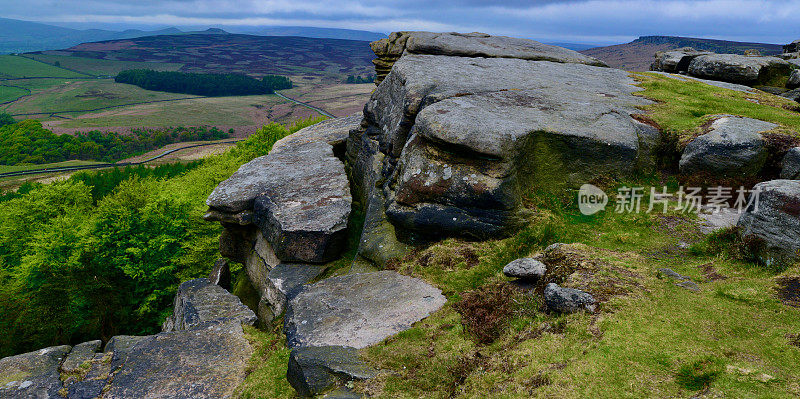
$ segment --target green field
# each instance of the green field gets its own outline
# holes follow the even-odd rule
[[[11,78],[34,77],[86,77],[86,75],[60,68],[20,56],[10,55],[0,55],[0,77]]]
[[[23,171],[56,167],[80,166],[89,165],[93,165],[102,163],[104,162],[87,161],[73,160],[67,161],[54,163],[31,165],[18,165],[12,166],[4,165],[0,165],[0,173],[5,173]]]
[[[191,95],[168,93],[145,90],[132,85],[118,84],[111,79],[93,79],[87,80],[63,81],[47,88],[39,87],[38,93],[22,102],[10,105],[5,111],[10,114],[51,113],[64,113],[68,111],[89,110],[105,107],[160,100],[196,97]],[[69,114],[75,116],[84,112],[74,112]]]
[[[0,85],[0,103],[2,103],[15,100],[22,96],[23,96],[29,93],[26,90],[15,87],[12,87]]]
[[[148,69],[160,71],[178,71],[184,64],[176,63],[140,62],[107,60],[59,55],[37,54],[26,55],[26,56],[49,64],[59,63],[61,67],[79,71],[93,75],[105,75],[112,76],[124,70],[137,69]]]
[[[84,114],[77,118],[61,122],[57,125],[61,128],[82,128],[124,126],[173,126],[180,124],[191,126],[207,125],[226,126],[239,126],[258,125],[247,111],[256,109],[256,106],[266,108],[285,101],[273,95],[253,96],[198,98],[169,102],[137,105]]]

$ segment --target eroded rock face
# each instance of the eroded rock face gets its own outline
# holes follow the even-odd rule
[[[70,351],[71,347],[66,345],[47,348],[37,351],[0,359],[0,379],[3,383],[0,387],[0,397],[12,399],[49,398],[55,398],[59,397],[58,391],[63,387],[58,369],[61,363]]]
[[[695,57],[691,62],[688,71],[693,76],[709,79],[749,85],[763,84],[777,76],[787,76],[791,70],[789,63],[777,57],[753,57],[731,54],[712,54]]]
[[[753,189],[760,191],[757,201],[753,201],[740,218],[738,224],[742,237],[761,240],[765,246],[763,255],[766,262],[789,261],[800,258],[800,204],[800,180],[774,180],[757,184]]]
[[[500,36],[493,36],[481,33],[440,33],[415,31],[417,32],[394,32],[386,39],[382,39],[371,43],[371,48],[378,57],[374,62],[377,76],[376,84],[379,84],[391,70],[394,62],[404,54],[419,54],[490,58],[513,58],[527,60],[547,61],[565,63],[577,63],[598,66],[608,66],[599,60],[562,47],[548,45],[531,40]]]
[[[800,69],[795,69],[790,76],[789,80],[787,82],[786,87],[790,89],[795,89],[799,87],[800,87]]]
[[[232,321],[241,324],[253,325],[256,321],[256,314],[244,305],[237,297],[220,286],[212,284],[205,277],[184,282],[179,286],[174,305],[173,315],[166,320],[162,328],[164,332],[198,329],[209,323],[217,323],[221,321]]]
[[[272,313],[275,317],[279,316],[284,312],[287,301],[295,296],[302,288],[306,284],[310,283],[326,272],[326,266],[301,264],[279,264],[269,272],[266,282],[265,293],[265,298]]]
[[[784,158],[780,178],[783,179],[800,180],[800,147],[796,147],[788,151]]]
[[[398,235],[470,236],[480,238],[502,235],[513,229],[520,221],[519,194],[537,184],[545,186],[568,182],[576,185],[600,175],[625,176],[652,164],[651,149],[660,136],[656,129],[635,120],[631,115],[640,112],[636,107],[649,101],[632,95],[637,89],[627,72],[584,65],[501,58],[473,58],[406,54],[398,61],[386,81],[379,86],[365,108],[365,120],[358,132],[361,147],[379,151],[386,156],[380,172],[388,218],[399,230]]]
[[[694,48],[686,47],[681,49],[658,52],[655,55],[655,61],[651,66],[651,70],[656,71],[660,71],[674,73],[685,72],[689,70],[689,65],[693,59],[699,56],[713,54],[712,52],[695,50]]]
[[[377,343],[390,336],[407,329],[444,305],[446,300],[439,290],[418,279],[404,276],[392,271],[383,271],[371,273],[359,273],[329,278],[304,288],[288,303],[284,327],[289,347],[330,346],[346,346],[360,349]]]
[[[689,143],[683,153],[679,164],[681,173],[688,175],[702,172],[722,176],[754,176],[761,170],[765,163],[767,154],[764,139],[760,133],[776,128],[775,124],[749,118],[726,116],[717,118],[710,126],[708,133],[701,135]]]

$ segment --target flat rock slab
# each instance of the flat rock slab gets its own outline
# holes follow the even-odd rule
[[[399,57],[405,52],[413,54],[447,55],[451,56],[493,58],[512,58],[530,60],[538,60],[568,63],[579,63],[598,66],[608,66],[601,61],[566,48],[541,43],[533,40],[500,36],[496,36],[480,33],[439,33],[419,31],[410,32],[394,32],[386,39],[379,40],[371,45],[373,50],[379,57],[383,55]]]
[[[361,360],[357,349],[348,347],[332,346],[324,347],[305,347],[292,349],[287,370],[287,378],[290,383],[301,396],[308,397],[322,394],[338,386],[342,386],[351,381],[362,380],[374,377],[376,373]]]
[[[538,260],[531,258],[521,258],[513,261],[506,265],[503,269],[503,274],[508,277],[517,278],[528,280],[537,280],[543,277],[547,271],[547,266]]]
[[[206,217],[210,220],[218,220],[225,221],[234,220],[242,224],[250,223],[249,214],[243,214],[242,218],[236,215],[253,209],[253,203],[256,197],[262,194],[275,185],[276,174],[283,171],[274,164],[269,155],[257,158],[239,168],[231,177],[218,185],[205,202],[213,210]],[[313,173],[314,164],[334,170],[338,170],[335,160],[331,160],[333,146],[343,144],[349,134],[349,130],[358,126],[361,120],[361,114],[356,114],[349,117],[332,119],[310,126],[280,140],[274,144],[271,153],[287,150],[293,151],[296,146],[309,143],[316,143],[320,146],[314,147],[319,153],[315,154],[305,151],[305,155],[318,155],[320,159],[312,158],[303,160],[310,165],[294,164],[291,168],[310,168]]]
[[[37,351],[0,359],[0,397],[12,399],[47,398],[59,398],[58,392],[62,387],[59,371],[59,366],[70,351],[72,347],[64,345],[42,349]]]
[[[800,180],[774,180],[757,184],[753,189],[760,191],[756,208],[755,203],[747,208],[740,218],[738,224],[742,236],[760,239],[765,245],[763,256],[765,262],[786,261],[792,261],[800,258],[800,203]]]
[[[102,341],[97,340],[82,343],[74,346],[62,364],[60,368],[62,372],[69,373],[74,372],[86,362],[92,360],[102,345]]]
[[[202,330],[193,330],[165,333],[144,337],[138,340],[127,350],[120,370],[114,374],[112,382],[103,397],[109,399],[175,398],[198,399],[205,398],[212,399],[232,397],[235,389],[244,379],[248,361],[252,353],[252,349],[243,334],[241,324],[231,322],[225,324],[221,324]]]
[[[767,152],[764,139],[761,134],[779,126],[772,123],[749,118],[729,116],[721,116],[711,124],[707,133],[696,138],[686,146],[679,163],[680,171],[684,174],[707,173],[726,176],[756,175],[766,163]]]
[[[269,271],[265,287],[265,299],[269,304],[273,315],[278,316],[285,310],[287,300],[293,298],[305,284],[312,282],[320,276],[326,271],[327,267],[319,265],[297,264],[291,264],[283,263],[278,265]]]
[[[322,263],[335,259],[343,248],[352,202],[348,179],[343,163],[335,157],[331,145],[314,141],[284,148],[266,156],[264,166],[270,174],[263,177],[262,193],[255,199],[254,208],[260,228],[279,259],[286,262],[299,262]]]
[[[712,54],[698,56],[691,61],[688,70],[690,75],[702,78],[749,85],[767,82],[771,79],[780,75],[788,76],[791,70],[790,63],[776,57],[759,57],[730,54]]]
[[[443,306],[446,301],[440,290],[418,279],[401,275],[391,270],[371,273],[360,273],[326,279],[313,285],[304,287],[288,304],[285,320],[285,330],[289,347],[328,346],[346,346],[360,349],[380,342],[386,338],[409,328],[414,323],[423,319]]]
[[[255,312],[243,305],[240,299],[220,286],[213,284],[206,278],[200,278],[183,282],[179,287],[175,298],[173,315],[166,320],[163,326],[163,331],[167,332],[172,331],[189,330],[203,327],[206,323],[224,321],[235,321],[241,324],[254,325],[257,319]]]

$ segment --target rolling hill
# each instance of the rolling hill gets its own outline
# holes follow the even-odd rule
[[[374,56],[367,41],[310,38],[287,36],[265,36],[230,34],[220,30],[210,30],[200,34],[161,35],[128,39],[83,43],[63,50],[35,52],[27,55],[71,56],[100,60],[181,64],[180,71],[187,72],[225,73],[233,72],[257,76],[271,74],[290,76],[323,76],[343,80],[348,74],[365,76],[374,73],[371,61]]]
[[[686,47],[692,47],[699,50],[705,50],[720,53],[729,53],[740,54],[749,49],[755,49],[766,55],[773,55],[782,53],[782,45],[772,44],[739,42],[709,39],[666,36],[643,36],[629,43],[588,49],[579,52],[604,61],[612,67],[634,71],[647,71],[653,61],[655,52]]]

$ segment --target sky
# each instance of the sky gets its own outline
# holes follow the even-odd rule
[[[800,38],[800,0],[712,0],[696,1],[674,0],[589,0],[477,1],[401,0],[166,0],[0,0],[0,16],[49,23],[71,23],[75,26],[125,29],[129,27],[145,28],[214,26],[222,28],[236,26],[310,26],[355,29],[386,33],[398,30],[417,30],[470,32],[475,31],[555,42],[598,44],[624,43],[644,35],[668,35],[772,43],[787,43]]]

